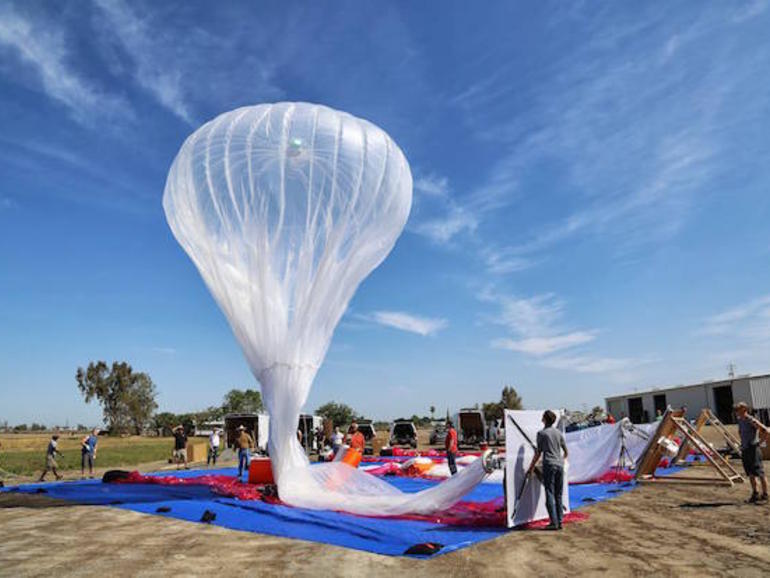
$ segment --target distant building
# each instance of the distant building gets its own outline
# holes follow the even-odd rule
[[[628,416],[633,423],[644,423],[654,420],[657,410],[665,411],[667,406],[677,409],[687,406],[687,419],[695,419],[703,408],[710,408],[723,423],[734,423],[733,406],[741,400],[757,410],[757,417],[765,423],[770,422],[770,374],[756,376],[745,375],[718,381],[708,381],[696,384],[674,386],[666,388],[658,388],[605,398],[606,410],[615,417]]]

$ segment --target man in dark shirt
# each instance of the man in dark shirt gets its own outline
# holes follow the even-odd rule
[[[553,427],[556,420],[556,414],[550,410],[546,410],[541,418],[545,428],[537,433],[536,451],[528,470],[530,476],[534,470],[535,466],[542,456],[543,462],[543,483],[546,493],[546,506],[549,514],[550,524],[546,529],[553,530],[562,530],[563,509],[564,461],[567,457],[568,453],[565,439],[562,432]]]
[[[184,469],[189,469],[187,461],[187,453],[186,449],[187,445],[187,438],[182,425],[178,425],[174,430],[173,433],[175,441],[173,456],[177,465],[177,469],[180,469],[180,461],[184,464]]]
[[[767,479],[765,475],[760,447],[760,431],[766,439],[770,430],[750,414],[746,402],[740,402],[734,407],[737,418],[741,442],[741,454],[744,470],[749,478],[752,489],[752,494],[747,503],[768,502],[768,488]],[[759,479],[762,489],[762,494],[758,494],[757,480]]]

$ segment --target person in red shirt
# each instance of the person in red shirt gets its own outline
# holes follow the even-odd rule
[[[451,420],[447,418],[446,426],[445,449],[446,447],[447,460],[451,475],[455,475],[457,473],[456,460],[455,462],[458,443],[457,433]]]
[[[358,430],[358,424],[355,422],[353,422],[350,427],[350,440],[349,444],[351,448],[357,450],[363,455],[365,446],[365,438],[363,434]]]
[[[612,424],[616,423],[616,421],[612,414],[610,412],[607,416],[606,421],[607,424]]]

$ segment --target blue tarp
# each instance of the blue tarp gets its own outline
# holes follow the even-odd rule
[[[443,544],[440,554],[464,548],[478,542],[494,538],[509,531],[505,528],[458,527],[422,521],[370,518],[328,511],[316,511],[271,504],[260,501],[244,501],[218,496],[204,486],[186,486],[135,484],[104,484],[97,480],[57,482],[3,488],[3,492],[35,493],[42,488],[47,496],[80,504],[105,505],[183,520],[199,522],[206,509],[217,515],[212,524],[228,528],[342,546],[387,555],[401,555],[413,545],[427,542]],[[634,487],[632,483],[618,484],[584,484],[570,486],[570,507],[577,510],[591,503],[605,500]],[[464,499],[470,501],[485,502],[502,496],[502,485],[482,483]],[[386,477],[387,481],[405,492],[417,492],[438,482],[418,479]],[[159,474],[186,477],[214,474],[235,475],[236,469],[163,472]],[[170,508],[165,512],[158,512],[158,508]]]

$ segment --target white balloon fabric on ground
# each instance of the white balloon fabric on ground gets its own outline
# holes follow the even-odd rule
[[[323,106],[304,103],[278,103],[245,107],[223,114],[199,128],[183,144],[170,169],[163,197],[164,211],[173,234],[195,264],[210,291],[227,318],[252,371],[260,383],[270,419],[269,451],[281,498],[293,505],[344,510],[356,513],[388,515],[426,510],[424,504],[416,509],[417,494],[394,493],[391,485],[342,464],[311,468],[296,436],[298,417],[340,318],[360,283],[390,252],[407,221],[412,201],[412,177],[406,157],[385,132],[369,122]],[[485,471],[479,466],[437,494],[433,492],[436,510],[449,506],[482,479]]]

